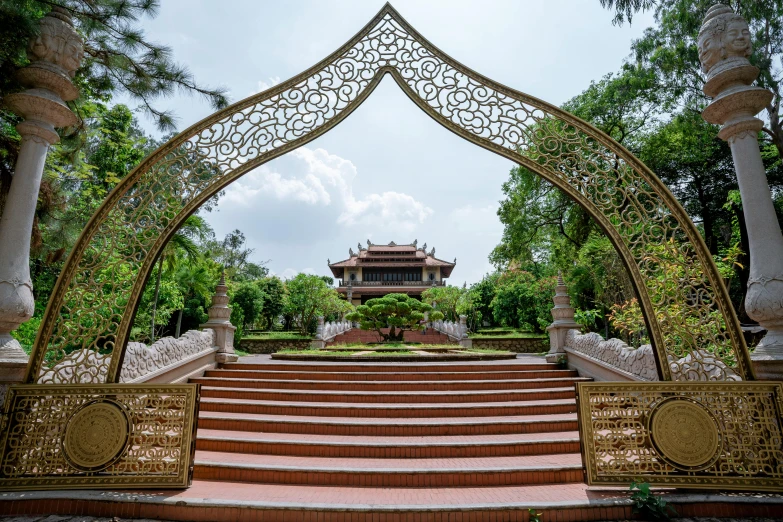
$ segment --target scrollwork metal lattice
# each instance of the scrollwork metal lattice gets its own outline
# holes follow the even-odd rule
[[[581,446],[588,485],[617,485],[642,480],[658,486],[780,491],[783,486],[783,385],[776,383],[578,383],[577,388]],[[673,404],[688,406],[687,417],[674,418],[672,423],[654,423],[656,413]],[[702,462],[697,466],[682,465],[672,460],[692,458]],[[701,415],[691,415],[690,410],[706,412]],[[713,446],[717,451],[710,455]]]
[[[198,384],[175,385],[24,385],[11,387],[4,412],[0,453],[0,489],[88,488],[105,487],[187,487],[191,482],[198,397]],[[96,413],[89,412],[85,429],[68,432],[79,412],[97,404],[108,405],[121,411],[127,419],[127,429],[117,432],[114,437],[106,433],[112,425],[101,426],[95,419]],[[84,439],[76,441],[77,450],[70,449],[84,457],[102,459],[105,445],[117,439],[121,448],[115,458],[108,459],[107,464],[91,471],[79,467],[69,455],[69,443],[74,446],[73,437]]]
[[[28,374],[28,382],[89,382],[116,381],[136,307],[157,255],[187,216],[226,185],[252,169],[322,135],[350,114],[372,91],[385,74],[390,74],[417,105],[448,129],[478,145],[509,158],[544,177],[584,206],[608,235],[624,260],[637,290],[663,379],[717,380],[752,377],[747,350],[727,294],[705,245],[686,213],[656,176],[618,144],[586,123],[546,103],[496,83],[457,63],[428,42],[387,5],[363,30],[331,56],[295,78],[226,109],[188,129],[155,152],[121,182],[90,221],[68,259],[46,310]]]

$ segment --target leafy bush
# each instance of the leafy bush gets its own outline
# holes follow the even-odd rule
[[[634,505],[633,512],[640,514],[646,519],[659,520],[669,520],[673,514],[676,515],[676,510],[665,501],[662,497],[651,492],[649,483],[643,482],[639,482],[633,481],[630,487],[631,495],[630,497]]]

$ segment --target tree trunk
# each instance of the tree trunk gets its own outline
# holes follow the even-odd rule
[[[177,324],[176,322],[175,338],[179,338],[180,337],[181,325],[183,313],[183,309],[180,309],[178,313]]]
[[[161,280],[162,270],[162,261],[163,263],[162,256],[158,262],[158,271],[157,275],[155,291],[154,295],[153,306],[151,317],[151,332],[150,345],[154,342],[155,338],[155,334],[154,327],[155,329],[156,310],[159,297],[159,293]]]

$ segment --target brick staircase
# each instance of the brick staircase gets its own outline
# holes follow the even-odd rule
[[[626,488],[588,488],[583,482],[573,383],[582,380],[573,372],[546,363],[532,355],[508,361],[443,363],[316,363],[272,361],[268,356],[254,356],[209,372],[193,381],[203,384],[193,484],[186,490],[0,492],[0,515],[84,515],[167,520],[305,522],[437,522],[530,521],[528,509],[536,509],[543,521],[619,520],[633,518]],[[691,492],[666,494],[682,516],[769,517],[783,516],[783,498],[776,496],[705,495]]]
[[[404,334],[404,340],[408,342],[414,342],[430,344],[457,344],[449,340],[448,336],[430,328],[425,332],[406,331]],[[329,345],[338,344],[365,343],[373,343],[379,341],[377,333],[354,328],[343,334],[338,335]]]

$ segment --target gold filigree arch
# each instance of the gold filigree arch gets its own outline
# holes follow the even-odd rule
[[[753,378],[748,353],[723,282],[699,234],[681,206],[655,175],[625,149],[599,130],[554,106],[489,80],[455,61],[425,40],[388,3],[369,24],[331,56],[294,78],[210,116],[166,143],[123,179],[90,220],[69,257],[48,304],[28,370],[27,383],[91,383],[116,382],[138,302],[157,256],[188,215],[213,195],[245,173],[320,136],[344,119],[365,100],[385,74],[390,74],[412,100],[439,123],[473,143],[511,159],[547,179],[585,207],[612,240],[633,278],[663,380],[713,380]]]

